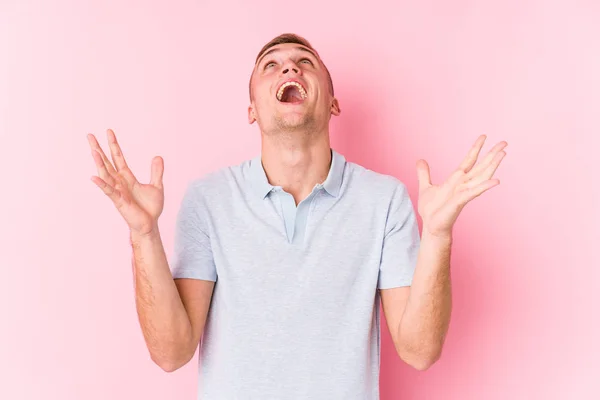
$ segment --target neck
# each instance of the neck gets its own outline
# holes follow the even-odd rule
[[[331,151],[328,131],[321,135],[301,135],[297,133],[286,135],[262,135],[262,163],[270,185],[280,186],[294,197],[297,204],[309,195],[316,184],[323,183],[327,177],[331,163]]]

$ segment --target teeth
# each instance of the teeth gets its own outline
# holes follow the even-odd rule
[[[283,84],[280,88],[277,93],[277,98],[280,102],[281,101],[283,93],[287,87],[293,85],[297,87],[303,99],[306,99],[307,95],[306,91],[305,90],[300,84],[296,82],[291,81]]]

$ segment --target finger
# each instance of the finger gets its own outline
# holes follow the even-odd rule
[[[494,174],[498,168],[501,162],[506,155],[506,152],[501,151],[495,155],[491,163],[487,167],[487,168],[478,175],[472,178],[471,180],[467,181],[465,187],[472,188],[487,180],[491,179]]]
[[[151,179],[150,183],[158,188],[163,188],[163,182],[162,182],[164,170],[164,162],[162,157],[158,156],[153,158],[151,166]]]
[[[459,169],[466,173],[471,170],[471,169],[475,164],[479,156],[481,150],[486,140],[486,135],[480,135],[474,144],[471,148],[467,155],[460,165]]]
[[[465,179],[466,174],[465,173],[460,167],[459,169],[455,170],[444,183],[444,186],[451,190],[463,182]]]
[[[105,167],[108,174],[112,175],[116,174],[116,171],[111,163],[106,156],[98,142],[93,134],[88,134],[88,141],[92,150],[95,150],[100,153],[101,159]],[[104,180],[106,177],[101,175]]]
[[[116,181],[112,174],[108,171],[107,166],[105,162],[102,157],[101,153],[97,149],[92,149],[91,152],[96,165],[99,177],[104,181],[111,185],[115,185]]]
[[[419,192],[431,186],[430,171],[428,164],[425,160],[421,159],[417,161],[417,175],[419,188]]]
[[[468,181],[476,176],[477,176],[484,170],[495,160],[496,154],[503,150],[508,144],[504,141],[497,144],[491,149],[483,160],[477,165],[468,172],[466,177]]]
[[[91,179],[104,193],[106,195],[112,200],[114,204],[118,206],[121,200],[121,195],[120,191],[116,190],[112,185],[110,185],[101,178],[94,175]]]
[[[111,156],[117,170],[127,181],[130,184],[137,182],[135,177],[129,168],[126,162],[123,154],[119,144],[114,133],[111,129],[107,129],[107,134]]]
[[[472,188],[466,190],[461,193],[458,200],[460,204],[465,204],[492,188],[500,184],[500,181],[497,179],[493,179],[491,180],[487,180]]]

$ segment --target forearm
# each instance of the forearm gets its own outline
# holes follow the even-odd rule
[[[157,226],[151,234],[142,236],[131,233],[130,238],[133,251],[133,267],[135,287],[136,307],[142,331],[153,361],[164,368],[175,369],[178,365],[186,362],[195,349],[192,345],[192,330],[190,320],[181,299],[169,268],[167,259]]]
[[[403,354],[405,359],[412,360],[411,364],[423,366],[425,369],[439,358],[449,325],[452,305],[451,298],[450,260],[452,236],[440,237],[430,235],[424,232],[418,256],[416,269],[406,307],[398,328],[398,342],[400,347],[399,352]]]

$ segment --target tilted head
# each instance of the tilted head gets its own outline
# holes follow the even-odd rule
[[[266,134],[295,131],[316,132],[326,128],[332,115],[339,115],[340,111],[338,102],[334,95],[332,79],[328,70],[317,52],[306,39],[294,34],[281,34],[265,45],[258,54],[249,84],[250,104],[248,111],[249,123],[257,122],[262,132]]]

